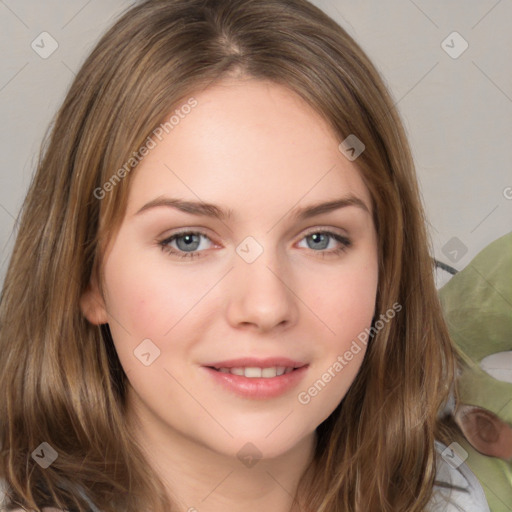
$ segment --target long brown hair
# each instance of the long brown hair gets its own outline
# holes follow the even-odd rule
[[[437,299],[423,213],[411,154],[399,115],[379,73],[353,39],[321,10],[304,0],[145,0],[124,14],[101,39],[77,75],[56,118],[22,209],[18,235],[4,284],[0,306],[1,399],[0,403],[0,476],[6,480],[11,502],[30,508],[52,505],[79,511],[90,509],[76,488],[80,488],[102,512],[151,510],[157,512],[176,510],[130,434],[124,415],[126,378],[114,350],[107,325],[94,326],[85,319],[80,308],[80,298],[98,272],[105,244],[116,233],[125,211],[128,188],[137,164],[125,165],[176,107],[186,102],[191,95],[230,74],[277,82],[296,92],[327,120],[341,142],[353,133],[366,147],[355,162],[372,196],[379,246],[379,279],[375,320],[397,302],[403,309],[371,338],[361,370],[339,407],[318,427],[315,457],[299,485],[300,503],[317,512],[423,511],[430,497],[435,475],[434,439],[446,440],[436,415],[446,400],[454,373],[453,351]],[[59,456],[46,470],[36,464],[30,454],[45,441]],[[123,165],[125,171],[112,187],[104,186]]]

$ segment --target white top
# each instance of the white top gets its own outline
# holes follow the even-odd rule
[[[436,440],[437,462],[437,469],[436,480],[448,484],[454,488],[447,488],[436,486],[432,497],[427,508],[428,512],[490,512],[483,488],[476,477],[465,463],[457,465],[457,460],[449,464],[450,456],[441,457],[441,453],[446,452],[446,446]]]
[[[435,445],[437,453],[437,460],[438,462],[436,480],[447,484],[453,488],[447,488],[435,486],[432,498],[427,508],[427,512],[490,512],[483,489],[476,477],[465,463],[457,465],[456,461],[451,463],[447,462],[449,458],[440,455],[446,450],[446,446],[441,443],[436,441]],[[0,511],[3,512],[4,490],[3,482],[0,482]],[[58,508],[46,508],[42,509],[46,512],[60,512]],[[100,512],[95,506],[91,504],[91,510],[94,512]],[[21,508],[13,512],[19,511],[23,512]]]

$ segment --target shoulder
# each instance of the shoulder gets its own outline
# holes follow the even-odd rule
[[[54,507],[48,508],[50,507],[45,507],[41,510],[44,512],[63,512],[62,509],[52,508]],[[18,509],[13,509],[9,512],[25,512],[25,510],[20,508],[16,508]],[[0,510],[2,510],[1,508]]]
[[[0,512],[6,512],[6,491],[7,487],[5,481],[2,479],[0,479]],[[41,510],[44,512],[63,512],[62,510],[52,507],[46,507]],[[16,509],[12,509],[8,512],[26,512],[21,508],[17,508]]]
[[[7,512],[7,496],[6,497],[7,487],[5,480],[0,479],[0,512]],[[87,496],[82,489],[78,487],[77,491],[85,500],[88,504],[90,508],[90,512],[101,512]],[[68,512],[68,509],[62,509],[54,507],[44,507],[40,510],[43,512]],[[8,512],[25,512],[24,508],[16,508],[14,509],[10,509]]]
[[[440,442],[436,441],[437,462],[436,481],[433,494],[427,510],[430,512],[490,512],[483,489],[476,477],[465,463],[450,449]]]
[[[43,507],[45,508],[41,508],[42,512],[66,512],[61,509],[59,509],[52,507]],[[18,508],[14,509],[10,509],[9,512],[26,512],[26,510],[21,508]],[[1,506],[0,507],[0,511],[3,512],[7,510],[4,506],[0,501]]]

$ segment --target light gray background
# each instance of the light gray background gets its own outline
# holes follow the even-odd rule
[[[428,217],[435,257],[461,270],[484,246],[512,229],[512,165],[512,2],[508,0],[453,0],[449,2],[418,0],[315,0],[316,4],[340,23],[366,51],[386,80],[404,121],[414,155]],[[3,121],[0,125],[0,285],[3,280],[16,233],[15,221],[34,170],[40,143],[79,66],[98,38],[120,13],[134,3],[126,0],[0,0],[0,41],[2,64],[0,71],[0,110]],[[30,47],[33,40],[41,46],[41,32],[48,32],[60,45],[52,55],[44,59]],[[464,41],[470,46],[460,56],[454,58],[446,52],[459,53]],[[451,276],[441,271],[437,277],[439,286]],[[449,37],[455,31],[461,36]]]

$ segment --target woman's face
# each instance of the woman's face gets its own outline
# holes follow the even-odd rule
[[[111,241],[102,262],[103,297],[94,285],[82,300],[83,311],[92,323],[108,322],[118,355],[129,380],[128,409],[150,438],[156,432],[199,445],[232,457],[242,449],[255,450],[263,457],[276,457],[314,434],[316,427],[329,416],[346,394],[360,367],[366,346],[356,338],[372,325],[378,278],[377,239],[372,217],[370,195],[356,168],[338,149],[340,141],[318,114],[290,90],[272,83],[253,80],[227,80],[194,96],[197,106],[180,110],[179,122],[157,139],[134,172],[126,214],[117,236]]]

